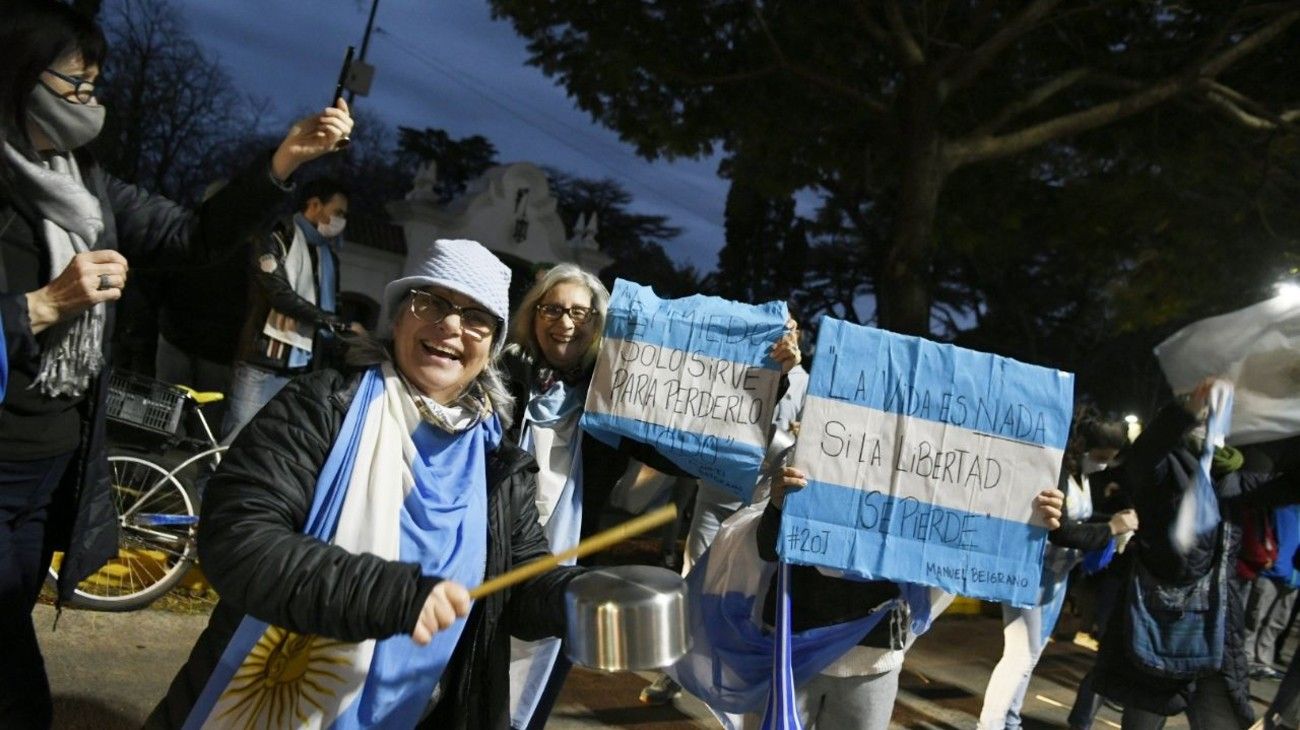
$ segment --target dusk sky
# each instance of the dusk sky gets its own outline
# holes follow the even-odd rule
[[[684,231],[666,247],[671,257],[711,271],[724,240],[722,220],[727,184],[716,175],[717,159],[646,162],[613,132],[593,123],[589,115],[576,109],[562,88],[527,63],[526,45],[506,21],[492,21],[486,0],[381,0],[367,59],[377,69],[370,95],[356,101],[394,126],[441,127],[457,138],[480,133],[496,145],[501,162],[528,161],[582,176],[617,179],[634,197],[634,210],[665,216]],[[360,46],[370,0],[174,0],[198,41],[219,59],[243,91],[273,100],[276,117],[286,119],[296,110],[323,104],[331,93],[346,45]],[[115,0],[108,0],[105,11],[111,12]]]

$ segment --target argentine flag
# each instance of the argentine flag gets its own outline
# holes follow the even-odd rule
[[[786,499],[779,553],[785,561],[834,569],[862,577],[934,586],[952,593],[1031,607],[1038,598],[1046,528],[1033,513],[1033,499],[1038,492],[1056,487],[1071,419],[1073,375],[966,349],[826,318],[822,321],[815,360],[803,408],[801,434],[792,464],[808,474],[809,486]]]
[[[581,421],[581,428],[614,447],[624,436],[650,445],[687,472],[721,485],[748,502],[766,450],[781,368],[769,353],[784,331],[787,312],[783,302],[750,305],[702,295],[663,301],[649,288],[618,279],[611,296],[603,339]]]

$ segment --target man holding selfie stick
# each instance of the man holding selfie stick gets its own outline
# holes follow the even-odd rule
[[[336,335],[343,332],[367,334],[361,324],[343,321],[337,314],[339,287],[339,251],[348,211],[348,194],[340,182],[322,177],[302,186],[297,213],[290,219],[280,220],[267,235],[254,243],[248,313],[238,347],[238,358],[233,368],[227,412],[222,424],[222,443],[230,444],[243,426],[293,377],[324,363],[326,351],[337,346]],[[348,45],[331,102],[348,108],[342,97],[353,60],[354,48]],[[336,141],[334,150],[342,150],[351,143],[346,133]]]

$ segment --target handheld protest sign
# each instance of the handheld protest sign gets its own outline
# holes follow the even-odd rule
[[[1074,375],[993,355],[847,323],[827,317],[822,322],[793,464],[808,473],[809,487],[786,497],[779,550],[783,560],[843,570],[859,576],[929,585],[957,594],[1027,606],[1037,602],[1046,529],[1033,513],[1032,502],[1038,491],[1056,487],[1071,420]]]
[[[662,300],[649,288],[618,279],[611,296],[604,334],[581,422],[582,428],[613,446],[624,436],[650,445],[686,471],[720,484],[747,501],[755,484],[764,455],[780,377],[779,365],[770,356],[771,348],[784,331],[787,312],[783,302],[749,305],[701,295],[674,300]]]

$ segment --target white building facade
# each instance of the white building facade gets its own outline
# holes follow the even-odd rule
[[[529,162],[495,166],[470,185],[464,194],[448,205],[439,204],[435,191],[436,167],[431,161],[416,174],[413,187],[403,200],[391,202],[387,207],[393,224],[386,229],[372,225],[349,233],[347,244],[340,253],[340,285],[344,301],[375,303],[376,312],[385,284],[400,276],[409,242],[449,238],[465,238],[478,241],[510,265],[515,275],[511,293],[524,291],[531,282],[520,280],[539,265],[571,262],[597,273],[613,260],[598,249],[595,215],[580,217],[572,232],[566,231],[544,171]]]

